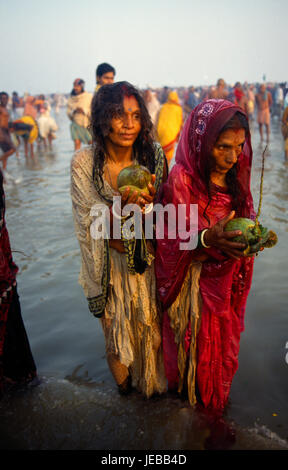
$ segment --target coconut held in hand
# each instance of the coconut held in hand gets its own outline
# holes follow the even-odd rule
[[[128,186],[130,189],[129,195],[136,191],[140,194],[142,192],[149,194],[148,184],[152,182],[152,176],[149,170],[145,167],[137,164],[133,164],[121,170],[119,174],[117,179],[117,183],[118,189],[121,194],[125,191]]]
[[[234,237],[231,241],[243,243],[247,246],[244,251],[244,256],[251,256],[265,248],[270,248],[276,245],[278,238],[275,232],[267,229],[257,222],[256,224],[252,219],[245,218],[236,218],[229,221],[225,226],[224,231],[231,231],[238,230],[242,231],[242,235]]]
[[[260,194],[258,212],[255,221],[243,217],[231,219],[225,226],[224,231],[241,231],[242,234],[231,239],[231,241],[238,242],[245,244],[244,256],[252,256],[265,248],[270,248],[276,245],[278,240],[277,234],[273,231],[263,226],[258,222],[258,217],[260,216],[262,201],[264,169],[264,160],[266,147],[262,155],[262,167],[260,187]]]

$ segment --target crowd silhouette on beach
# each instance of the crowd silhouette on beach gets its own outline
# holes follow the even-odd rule
[[[288,82],[276,83],[272,82],[252,83],[244,83],[236,82],[234,86],[228,84],[221,78],[213,85],[182,87],[173,88],[166,86],[159,88],[149,87],[140,91],[143,97],[156,131],[156,135],[167,157],[168,163],[172,160],[177,142],[180,136],[181,130],[190,112],[200,103],[208,99],[226,99],[240,106],[246,113],[250,122],[255,121],[259,127],[260,140],[269,143],[271,119],[277,119],[281,127],[284,143],[284,155],[288,160],[288,113],[286,109],[288,105]],[[57,131],[58,127],[55,119],[61,108],[69,106],[71,95],[76,95],[74,81],[72,93],[31,95],[27,93],[20,97],[16,91],[10,96],[4,90],[0,95],[0,141],[2,169],[9,175],[7,168],[8,158],[14,154],[19,155],[20,144],[23,143],[25,159],[35,158],[35,147],[52,150],[53,140],[57,138]],[[108,73],[104,67],[104,75],[96,77],[96,86],[94,93],[104,84],[111,83],[111,69],[115,75],[115,69],[110,66]],[[88,118],[93,94],[85,91],[85,81],[81,79],[75,79],[81,82],[81,99],[83,94],[87,95],[86,111]],[[75,150],[80,149],[80,142],[76,143]],[[82,142],[87,144],[91,141],[87,139]],[[71,120],[71,115],[68,110],[67,115]]]

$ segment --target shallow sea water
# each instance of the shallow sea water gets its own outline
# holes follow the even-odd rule
[[[189,407],[188,402],[170,394],[146,400],[136,392],[128,397],[120,397],[106,363],[103,335],[99,322],[89,313],[84,295],[78,283],[80,260],[78,244],[74,234],[69,188],[70,180],[70,161],[74,151],[64,107],[55,115],[59,128],[52,151],[36,150],[37,162],[26,162],[21,147],[18,158],[12,155],[8,163],[8,171],[17,180],[17,184],[9,182],[5,187],[6,197],[6,218],[15,262],[19,265],[18,285],[23,317],[41,382],[38,386],[5,398],[0,403],[0,449],[48,450],[203,450],[209,431],[195,411]],[[252,289],[249,296],[246,312],[245,330],[242,335],[238,370],[234,378],[225,419],[235,427],[237,441],[228,448],[235,450],[288,449],[288,365],[287,288],[288,194],[288,166],[284,161],[283,143],[278,120],[273,120],[271,139],[266,155],[263,200],[261,222],[277,232],[279,239],[277,246],[260,254],[256,259]],[[254,155],[252,187],[256,209],[258,205],[262,152],[265,146],[260,144],[256,123],[251,124]]]

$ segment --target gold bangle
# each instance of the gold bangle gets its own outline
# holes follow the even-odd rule
[[[143,213],[145,214],[145,215],[150,213],[153,209],[153,202],[148,205],[147,203],[144,207]]]
[[[111,207],[111,210],[114,217],[118,219],[122,219],[121,210],[121,205],[119,209],[119,204],[117,208],[119,210],[120,208],[120,214],[116,212],[116,202],[114,207],[114,201]]]
[[[204,241],[204,237],[205,233],[209,230],[208,229],[204,229],[201,233],[200,239],[201,243],[204,248],[211,248],[211,246],[206,245]]]

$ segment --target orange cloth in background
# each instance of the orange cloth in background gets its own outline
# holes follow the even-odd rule
[[[13,122],[15,123],[19,123],[21,122],[28,125],[32,126],[32,128],[29,133],[28,142],[32,144],[38,137],[38,126],[36,121],[30,115],[24,116],[23,116],[19,119]],[[14,132],[19,136],[24,136],[28,135],[27,131],[22,130],[18,130]]]
[[[168,96],[167,102],[163,104],[163,105],[160,111],[157,126],[157,132],[159,141],[168,159],[167,153],[172,153],[172,157],[173,155],[174,147],[179,138],[181,129],[183,124],[183,114],[181,104],[180,106],[178,95],[176,91],[171,91]]]

